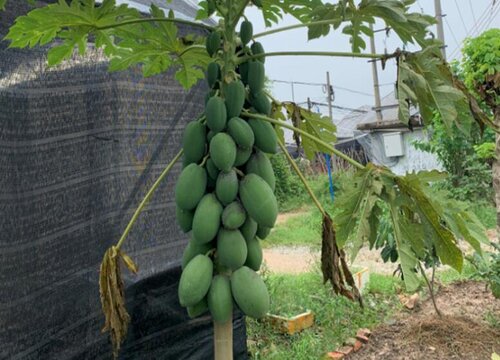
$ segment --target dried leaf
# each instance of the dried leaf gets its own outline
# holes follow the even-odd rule
[[[138,267],[128,255],[121,251],[119,253],[124,263],[127,267],[132,273],[137,274],[138,270]]]

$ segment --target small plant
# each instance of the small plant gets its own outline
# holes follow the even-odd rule
[[[473,278],[478,278],[486,281],[492,292],[495,298],[500,298],[500,245],[496,243],[491,243],[492,247],[494,248],[494,252],[487,252],[482,256],[476,252],[471,256],[465,257],[474,267],[476,271],[473,275]]]

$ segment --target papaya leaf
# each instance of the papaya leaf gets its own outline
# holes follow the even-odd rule
[[[262,0],[262,13],[266,27],[276,24],[282,19],[284,15],[290,15],[302,22],[306,22],[309,18],[309,14],[318,6],[322,5],[322,0]]]

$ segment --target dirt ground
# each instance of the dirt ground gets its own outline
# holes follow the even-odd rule
[[[500,320],[500,300],[494,298],[489,290],[485,289],[484,283],[469,281],[453,284],[441,289],[437,296],[438,306],[443,314],[443,318],[437,318],[432,303],[429,298],[420,306],[411,312],[403,312],[386,324],[374,329],[369,342],[358,352],[348,356],[347,360],[370,360],[374,359],[395,360],[411,360],[424,359],[428,360],[455,359],[485,360],[490,359],[493,352],[500,353],[500,328],[491,327],[486,318]]]

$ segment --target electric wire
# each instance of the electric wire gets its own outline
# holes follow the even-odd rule
[[[270,79],[271,82],[297,85],[314,86],[324,86],[327,84],[321,83],[310,82],[292,81],[280,80],[274,79]],[[368,93],[349,88],[338,86],[332,86],[334,90],[340,90],[357,94],[367,96],[373,97],[373,94]]]
[[[454,0],[455,4],[459,14],[459,16],[461,20],[464,30],[465,34],[467,31],[467,27],[465,23],[464,18],[463,18],[461,10],[457,2],[457,0]]]

